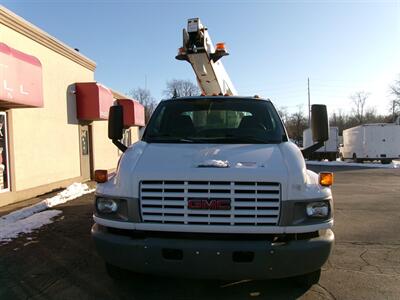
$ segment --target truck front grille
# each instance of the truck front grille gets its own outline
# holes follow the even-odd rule
[[[218,225],[241,226],[273,226],[278,224],[280,209],[280,184],[275,182],[252,182],[206,181],[142,181],[140,184],[140,202],[142,221],[148,223],[180,224],[195,225]],[[230,209],[224,210],[212,209],[189,209],[188,204],[189,200],[204,200],[208,203],[221,200],[226,200],[230,201]]]

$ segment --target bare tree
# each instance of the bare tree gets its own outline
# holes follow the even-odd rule
[[[363,120],[366,102],[370,94],[364,91],[359,91],[350,96],[350,97],[354,106],[352,110],[358,122],[358,124],[362,124]]]
[[[308,126],[308,122],[301,105],[298,106],[298,110],[299,111],[292,113],[288,119],[286,126],[289,136],[297,142],[303,141],[302,140],[303,132]]]
[[[391,109],[393,121],[394,121],[397,114],[400,114],[400,78],[399,80],[395,80],[395,83],[391,85],[390,86],[390,91],[391,93],[394,97],[390,106],[391,106]]]
[[[289,117],[288,108],[286,106],[282,106],[278,108],[277,111],[282,120],[286,127],[287,121],[288,123]]]
[[[150,118],[150,117],[154,110],[157,104],[155,99],[151,94],[149,90],[138,87],[138,88],[131,90],[128,94],[138,101],[144,106],[145,110],[145,119],[146,125]]]
[[[329,123],[330,123],[330,126],[334,127],[338,127],[339,131],[339,135],[341,135],[343,130],[346,126],[346,124],[348,121],[348,117],[347,115],[343,113],[342,109],[340,109],[336,112],[335,112],[331,115]]]
[[[167,86],[163,93],[166,97],[170,98],[174,97],[178,97],[193,96],[200,95],[200,89],[197,87],[198,86],[189,80],[180,80],[174,79],[166,82]]]

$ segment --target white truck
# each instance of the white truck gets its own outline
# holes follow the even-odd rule
[[[394,159],[400,159],[400,124],[398,123],[386,123],[366,124],[347,129],[343,131],[343,145],[340,149],[340,157],[342,160],[347,159],[352,159],[357,162],[380,160],[382,164],[389,164]]]
[[[330,188],[333,178],[331,173],[315,173],[307,169],[300,149],[289,140],[282,122],[271,101],[254,97],[231,96],[235,90],[226,72],[214,72],[219,58],[227,53],[224,47],[218,46],[215,51],[207,32],[198,19],[189,19],[188,31],[184,30],[184,44],[176,58],[191,62],[204,96],[177,98],[161,101],[152,116],[140,141],[126,149],[120,142],[123,125],[123,107],[111,106],[109,120],[109,138],[124,152],[118,164],[116,173],[107,178],[101,170],[96,171],[100,176],[96,176],[98,183],[95,196],[94,224],[92,234],[97,251],[105,260],[110,276],[121,276],[124,269],[140,273],[218,279],[260,279],[294,277],[308,284],[318,282],[321,267],[327,260],[334,242],[332,193]],[[317,149],[328,137],[327,107],[316,104],[313,108],[313,134]],[[222,70],[219,61],[217,69]]]
[[[339,131],[338,127],[329,127],[329,138],[322,147],[313,152],[306,158],[312,160],[318,160],[327,159],[330,161],[335,161],[338,156],[339,144]],[[305,148],[309,147],[314,144],[312,137],[312,133],[311,128],[308,128],[303,131],[303,147]]]

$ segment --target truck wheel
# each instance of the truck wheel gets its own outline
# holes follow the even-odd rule
[[[381,164],[389,164],[393,161],[390,159],[382,159],[381,162]]]
[[[116,266],[112,265],[108,263],[105,263],[107,273],[112,279],[117,280],[122,280],[127,278],[127,275],[128,277],[130,273],[128,270],[120,268]]]
[[[319,270],[313,272],[301,275],[294,277],[295,282],[303,286],[307,286],[309,287],[313,285],[318,283],[320,278],[321,273],[321,269],[317,269]]]
[[[357,157],[355,153],[354,152],[352,157],[354,162],[359,163],[363,163],[363,160],[358,158]]]

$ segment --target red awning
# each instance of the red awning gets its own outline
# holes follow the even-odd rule
[[[109,113],[109,109],[113,104],[114,100],[112,92],[106,87],[98,83],[94,82],[89,82],[85,83],[75,83],[76,89],[77,118],[80,120],[92,121],[99,120],[107,120]]]
[[[118,99],[117,102],[118,104],[123,106],[123,110],[124,126],[126,128],[128,128],[132,126],[143,126],[145,125],[144,106],[142,105],[138,102],[134,100],[128,99]]]
[[[3,43],[0,43],[0,106],[4,108],[31,107],[43,107],[42,74],[42,67],[40,61],[35,57],[24,53],[10,47]]]

